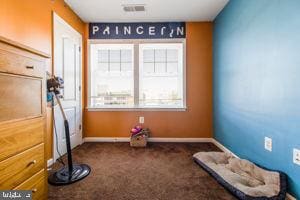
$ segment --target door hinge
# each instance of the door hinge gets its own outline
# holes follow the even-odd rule
[[[79,125],[79,130],[81,130],[82,126],[83,125]]]
[[[79,51],[80,53],[81,51],[81,46],[78,47]]]
[[[79,86],[79,91],[81,91],[81,86]]]

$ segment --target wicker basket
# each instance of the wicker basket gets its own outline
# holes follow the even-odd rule
[[[133,135],[131,136],[130,145],[132,147],[146,147],[147,145],[147,139],[150,135],[150,130],[148,128],[144,128],[143,130],[142,128],[142,131],[135,135]]]
[[[140,135],[138,136],[132,136],[130,142],[130,146],[133,147],[146,147],[147,145],[147,136],[145,135]]]

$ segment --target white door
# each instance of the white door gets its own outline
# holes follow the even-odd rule
[[[64,82],[64,88],[61,92],[63,96],[61,99],[62,106],[67,118],[69,124],[71,143],[71,149],[82,143],[82,135],[81,126],[82,122],[81,115],[81,68],[82,56],[81,52],[82,36],[69,25],[65,21],[55,14],[54,15],[54,75],[63,78]],[[54,113],[57,137],[56,139],[55,128],[54,130],[54,140],[53,145],[54,157],[54,161],[59,158],[59,154],[63,156],[66,152],[66,142],[63,118],[58,105],[54,106]]]

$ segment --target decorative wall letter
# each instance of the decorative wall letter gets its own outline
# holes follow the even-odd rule
[[[160,22],[158,23],[89,23],[89,39],[158,39],[179,38],[185,38],[186,35],[185,30],[185,22]]]

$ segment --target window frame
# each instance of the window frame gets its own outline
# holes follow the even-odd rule
[[[87,78],[88,76],[87,85],[87,105],[86,109],[89,111],[187,111],[186,96],[186,39],[114,39],[110,40],[102,39],[89,39],[87,42],[87,51],[88,63]],[[183,70],[182,68],[183,76],[183,106],[179,107],[142,107],[138,106],[139,98],[139,78],[140,80],[139,73],[140,68],[139,65],[139,44],[151,44],[153,43],[182,43],[183,47]],[[91,107],[90,103],[91,93],[91,58],[90,54],[91,48],[90,50],[92,44],[133,44],[134,48],[133,54],[134,54],[133,66],[134,68],[134,106],[126,107],[107,107],[109,106],[101,107]]]

